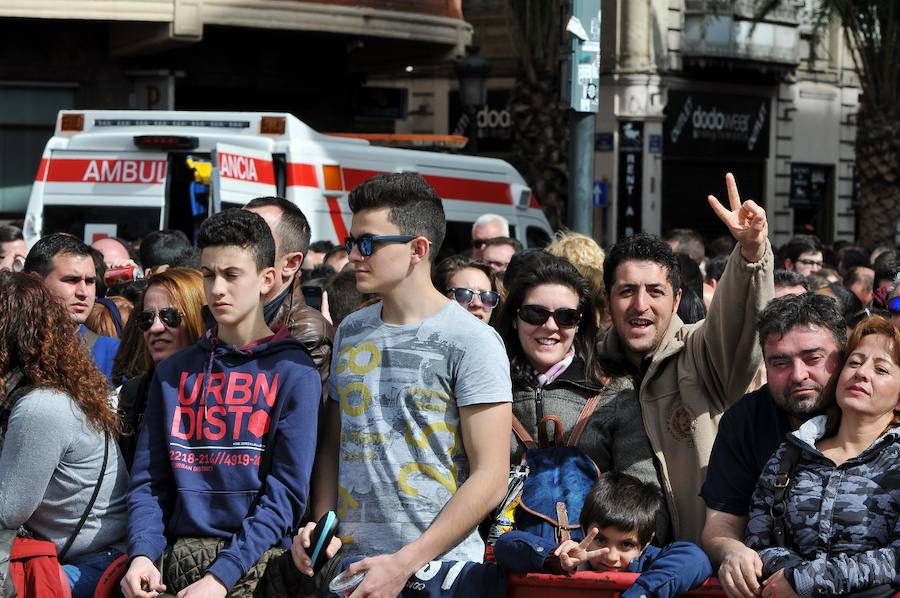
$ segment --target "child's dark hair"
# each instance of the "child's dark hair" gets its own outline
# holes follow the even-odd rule
[[[198,247],[202,250],[208,247],[221,246],[237,246],[247,250],[251,253],[256,264],[258,272],[266,268],[273,267],[275,263],[275,243],[270,228],[262,217],[255,213],[237,208],[232,208],[210,216],[201,226],[198,242]]]
[[[600,528],[611,527],[623,532],[635,531],[642,546],[646,546],[651,540],[656,529],[657,517],[663,505],[663,498],[660,489],[651,483],[642,482],[631,476],[616,472],[607,472],[602,474],[585,499],[581,512],[580,523],[586,534],[592,525]]]
[[[389,208],[388,221],[397,226],[403,235],[425,236],[431,243],[429,254],[429,261],[433,262],[439,251],[446,233],[446,221],[441,199],[420,175],[409,172],[378,175],[362,183],[352,190],[348,197],[349,206],[353,213],[369,209]]]

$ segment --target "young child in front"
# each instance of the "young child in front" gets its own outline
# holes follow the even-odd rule
[[[201,340],[158,364],[151,383],[144,422],[136,447],[129,498],[129,555],[132,560],[120,586],[127,598],[150,598],[168,589],[170,593],[192,598],[254,595],[255,583],[267,583],[267,572],[274,574],[273,563],[285,561],[292,571],[289,552],[260,559],[269,549],[290,547],[290,538],[306,508],[317,434],[317,416],[321,394],[320,377],[304,347],[283,328],[273,332],[265,323],[262,300],[275,282],[275,244],[267,223],[256,213],[232,208],[211,217],[202,225],[199,237],[205,297],[217,324]],[[203,538],[203,553],[189,554],[185,568],[172,568],[181,561],[172,546],[181,538]],[[156,563],[165,552],[165,571],[160,572]]]
[[[658,488],[621,473],[607,472],[602,475],[587,496],[581,511],[580,524],[587,532],[583,542],[568,540],[558,545],[541,537],[521,531],[512,531],[500,537],[495,548],[495,559],[502,569],[513,572],[570,573],[577,571],[612,571],[640,573],[633,585],[620,595],[624,598],[637,598],[641,596],[665,598],[676,597],[699,585],[712,574],[712,567],[706,555],[696,544],[679,540],[661,548],[650,545],[655,532],[657,517],[663,505],[662,494]]]

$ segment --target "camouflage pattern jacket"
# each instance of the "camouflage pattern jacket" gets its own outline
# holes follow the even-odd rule
[[[825,416],[819,416],[807,422],[796,432],[788,436],[788,441],[803,448],[788,496],[785,520],[785,547],[776,547],[773,538],[773,520],[770,510],[776,490],[775,485],[786,443],[779,448],[766,465],[753,496],[747,531],[746,545],[758,551],[763,563],[763,576],[768,577],[782,568],[800,598],[843,595],[880,585],[899,583],[897,557],[900,552],[900,427],[893,428],[856,457],[838,466],[816,449],[814,443],[824,432]]]

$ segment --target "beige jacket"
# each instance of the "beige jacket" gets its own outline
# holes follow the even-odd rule
[[[739,244],[733,251],[717,288],[706,319],[687,326],[675,315],[652,359],[640,386],[639,397],[644,426],[655,455],[672,522],[674,539],[699,542],[705,518],[704,503],[698,495],[705,476],[710,454],[721,414],[743,395],[762,360],[756,332],[757,315],[773,296],[773,254],[769,243],[761,261],[748,264],[741,255]],[[601,351],[614,360],[624,364],[625,360],[618,334],[612,327],[600,344]]]

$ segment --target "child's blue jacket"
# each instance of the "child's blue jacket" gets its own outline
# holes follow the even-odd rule
[[[701,584],[713,573],[711,564],[705,553],[695,544],[678,540],[662,548],[647,546],[641,556],[630,563],[627,572],[641,573],[634,584],[620,595],[624,598],[638,598],[642,596],[665,598],[676,597]],[[494,554],[498,565],[507,572],[561,574],[558,557],[551,556],[557,544],[532,534],[518,531],[512,531],[501,536],[496,545]]]

